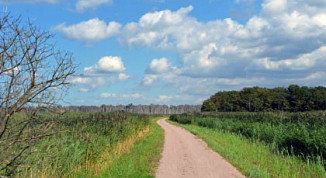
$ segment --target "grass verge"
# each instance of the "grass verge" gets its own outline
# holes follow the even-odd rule
[[[306,162],[294,156],[285,156],[279,153],[273,152],[269,146],[260,142],[253,142],[243,137],[236,134],[215,130],[194,125],[184,125],[169,121],[169,122],[186,129],[204,140],[208,145],[211,148],[217,152],[226,159],[245,175],[249,177],[290,177],[297,178],[316,177],[321,178],[326,177],[325,168],[320,164],[313,163],[308,161]]]
[[[131,147],[130,151],[114,160],[109,168],[101,173],[99,177],[117,177],[121,178],[126,177],[130,178],[135,177],[135,178],[148,177],[154,177],[155,171],[157,167],[163,147],[164,139],[164,133],[162,129],[156,124],[157,118],[151,119],[150,128],[149,132],[142,138],[138,141]]]
[[[119,149],[119,144],[123,143],[128,145],[128,140],[133,141],[132,137],[147,130],[150,124],[149,116],[143,115],[120,112],[112,113],[68,113],[64,115],[56,115],[48,113],[41,113],[31,128],[48,127],[43,121],[44,119],[52,125],[49,129],[48,133],[57,133],[52,136],[46,137],[42,139],[33,147],[26,151],[26,156],[30,154],[18,168],[15,177],[75,177],[78,172],[96,169],[95,171],[103,166],[94,166],[97,162],[101,160],[103,155],[107,155],[106,153],[116,149],[122,151],[122,148]],[[1,152],[0,156],[7,154]],[[2,146],[0,143],[0,151]],[[8,149],[8,152],[13,151]]]
[[[129,152],[132,146],[139,140],[147,134],[150,130],[149,126],[142,130],[129,136],[124,140],[123,140],[116,144],[113,148],[109,148],[105,149],[99,157],[95,160],[86,160],[86,163],[81,165],[73,174],[68,177],[98,177],[102,172],[102,171],[107,169],[111,166],[115,159],[119,158],[120,157]]]

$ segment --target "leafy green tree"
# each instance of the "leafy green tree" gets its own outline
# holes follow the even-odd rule
[[[312,92],[312,95],[313,101],[312,101],[314,106],[314,110],[326,110],[326,88],[321,86],[314,88]]]
[[[216,93],[203,103],[202,110],[212,111],[214,110],[223,112],[242,111],[256,112],[261,111],[269,111],[273,110],[290,111],[296,112],[299,111],[322,110],[326,110],[326,88],[321,86],[317,87],[311,87],[294,85],[290,85],[290,86],[286,88],[282,87],[278,87],[271,89],[267,88],[255,87],[248,87],[244,88],[240,91],[221,91]]]
[[[286,88],[278,87],[273,89],[272,89],[271,93],[273,94],[272,98],[273,98],[271,107],[272,107],[273,110],[277,110],[282,111],[289,110],[289,103],[287,99],[287,98],[289,94],[287,89]]]
[[[250,111],[254,111],[254,89],[252,88],[245,88],[240,91],[240,92],[242,107],[244,107],[247,111],[252,112]]]
[[[288,100],[290,104],[291,108],[291,111],[295,111],[293,112],[300,111],[308,111],[313,109],[312,96],[311,91],[312,90],[307,87],[301,87],[297,85],[290,85],[288,88],[289,93]]]
[[[216,107],[214,103],[209,99],[207,100],[205,100],[202,106],[201,111],[216,111]]]

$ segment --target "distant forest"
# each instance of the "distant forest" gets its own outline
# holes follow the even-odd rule
[[[286,111],[297,112],[301,111],[322,110],[326,110],[326,87],[318,86],[320,87],[311,87],[294,85],[290,85],[290,86],[286,88],[284,87],[268,88],[252,87],[244,88],[240,91],[224,91],[218,92],[212,96],[208,99],[204,101],[202,106],[201,111],[222,111],[220,112],[245,111],[253,112],[260,111]]]
[[[145,114],[164,115],[175,114],[192,113],[196,113],[201,112],[201,105],[161,105],[156,104],[144,105],[135,105],[131,104],[125,105],[106,105],[104,104],[100,106],[89,106],[85,105],[81,106],[73,106],[75,105],[67,106],[62,106],[60,105],[48,107],[42,107],[38,108],[39,111],[44,112],[100,112],[120,112],[118,111],[140,114]],[[36,108],[32,107],[25,107],[20,111],[25,112],[29,112]],[[5,108],[0,108],[0,117],[5,112]]]
[[[165,105],[135,105],[131,104],[127,105],[104,105],[104,104],[100,106],[70,106],[64,107],[66,111],[75,112],[110,112],[121,111],[140,114],[178,114],[187,113],[200,112],[201,108],[201,105],[176,105],[178,106],[170,105],[171,106]]]

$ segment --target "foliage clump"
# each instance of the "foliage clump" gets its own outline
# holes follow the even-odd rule
[[[280,87],[273,88],[271,89],[267,88],[253,87],[244,88],[240,91],[222,91],[218,92],[212,96],[208,99],[204,101],[202,106],[201,111],[218,111],[222,112],[239,111],[247,111],[251,112],[266,111],[287,111],[296,112],[303,111],[322,110],[326,110],[326,87],[318,86],[320,87],[310,87],[294,85],[290,85],[290,86],[286,88]]]

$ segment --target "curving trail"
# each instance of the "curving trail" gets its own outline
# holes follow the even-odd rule
[[[222,157],[215,152],[208,148],[206,143],[200,139],[196,138],[193,134],[184,129],[170,124],[165,121],[165,119],[162,119],[156,122],[164,129],[165,133],[165,141],[162,156],[159,167],[156,173],[156,178],[182,178],[180,177],[189,178],[213,178],[244,177],[244,176]]]

